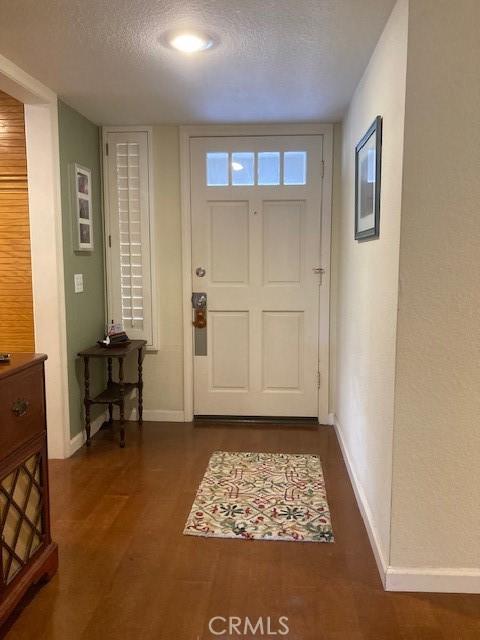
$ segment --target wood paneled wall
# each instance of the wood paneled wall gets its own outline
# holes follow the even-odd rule
[[[34,351],[34,330],[29,218],[24,105],[10,96],[0,91],[0,350],[9,352]]]

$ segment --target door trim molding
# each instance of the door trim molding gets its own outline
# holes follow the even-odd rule
[[[198,137],[215,137],[319,135],[323,136],[323,154],[324,168],[321,213],[322,227],[320,243],[322,266],[325,270],[319,296],[320,306],[319,323],[319,367],[321,384],[319,390],[319,406],[328,407],[329,383],[329,360],[330,276],[331,225],[333,163],[333,124],[271,124],[249,125],[192,125],[180,127],[180,178],[181,200],[183,297],[184,365],[184,413],[185,421],[192,421],[194,408],[193,381],[193,332],[191,326],[191,300],[192,290],[191,267],[191,204],[190,181],[190,139]],[[318,415],[319,423],[328,424],[329,415]]]
[[[70,454],[70,421],[67,364],[68,360],[65,313],[65,292],[62,223],[57,95],[47,87],[5,57],[0,55],[0,89],[24,103],[26,143],[31,256],[35,343],[36,351],[48,353],[48,359],[45,366],[48,433],[48,458],[67,458]]]

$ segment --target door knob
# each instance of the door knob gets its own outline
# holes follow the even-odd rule
[[[312,269],[315,274],[317,274],[321,275],[325,274],[325,269],[320,267],[315,267]]]
[[[206,309],[204,308],[201,309],[197,308],[194,311],[194,315],[193,326],[198,329],[202,329],[206,327],[207,323],[206,313]]]
[[[202,267],[197,267],[196,270],[196,275],[199,277],[204,277],[206,274],[206,270]]]

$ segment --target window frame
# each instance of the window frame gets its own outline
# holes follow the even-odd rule
[[[255,151],[233,147],[225,149],[220,150],[210,150],[205,153],[205,186],[209,188],[218,189],[248,187],[263,187],[267,188],[272,187],[304,187],[308,186],[309,178],[309,158],[307,149],[278,149],[259,151]],[[260,182],[260,156],[269,154],[278,155],[279,160],[278,183],[270,183]],[[236,162],[235,157],[241,155],[250,155],[253,157],[252,168],[252,182],[234,182],[236,173],[232,165]],[[303,182],[295,181],[287,182],[285,168],[287,156],[294,154],[303,154]],[[226,156],[227,183],[209,182],[210,169],[209,162],[212,156]]]
[[[153,126],[103,126],[101,132],[101,166],[104,219],[104,244],[105,302],[106,315],[105,324],[109,323],[111,319],[111,311],[114,306],[114,293],[112,271],[114,266],[111,257],[111,230],[113,222],[113,215],[108,187],[107,166],[109,156],[107,151],[108,133],[146,133],[147,139],[148,191],[148,220],[149,242],[149,265],[150,285],[151,317],[147,320],[150,327],[145,338],[147,342],[147,351],[157,351],[159,342],[158,321],[158,296],[156,276],[155,225],[155,198],[153,146]]]

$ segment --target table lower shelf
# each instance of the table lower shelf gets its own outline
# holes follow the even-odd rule
[[[134,389],[138,388],[138,383],[125,383],[121,384],[117,383],[111,383],[105,390],[89,401],[90,404],[118,404],[122,398],[121,389],[123,386],[123,399]]]

